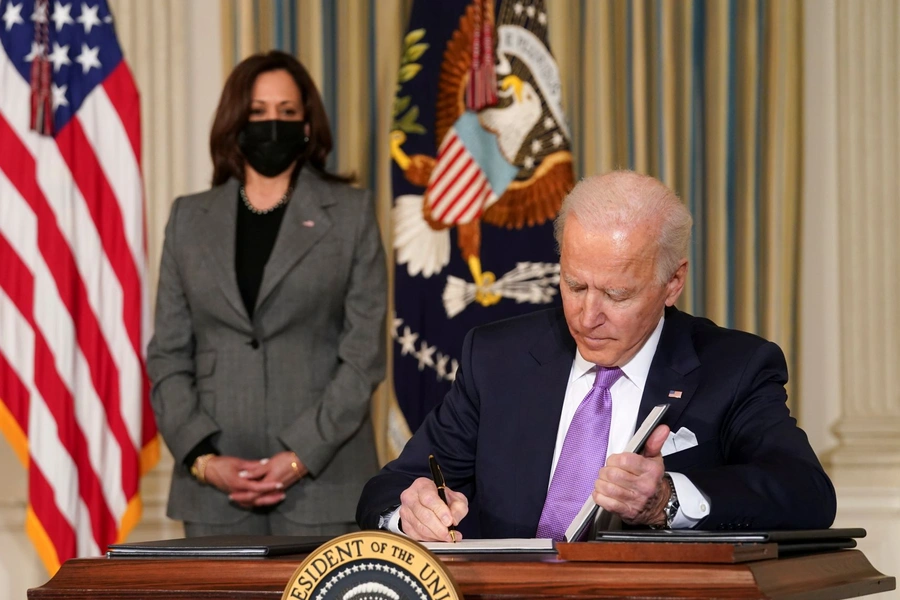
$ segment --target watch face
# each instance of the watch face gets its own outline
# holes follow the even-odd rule
[[[678,507],[677,503],[671,507],[667,506],[665,510],[667,527],[671,529],[676,515],[677,515]]]

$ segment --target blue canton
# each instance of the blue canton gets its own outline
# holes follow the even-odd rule
[[[88,94],[108,76],[121,62],[123,55],[116,39],[111,13],[105,0],[91,0],[62,2],[58,1],[48,2],[46,11],[36,10],[36,0],[0,0],[0,43],[22,77],[30,84],[32,59],[40,55],[46,56],[52,65],[52,102],[54,110],[54,131],[59,132],[78,111]],[[36,40],[36,24],[47,23],[48,43],[42,49]]]

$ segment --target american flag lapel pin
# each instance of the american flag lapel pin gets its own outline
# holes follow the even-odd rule
[[[670,390],[668,393],[668,397],[678,399],[682,398],[683,392],[680,390]]]
[[[310,220],[306,220],[302,223],[304,227],[306,227],[310,228],[314,227],[314,221]]]

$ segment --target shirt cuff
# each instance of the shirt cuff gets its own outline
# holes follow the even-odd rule
[[[708,498],[682,473],[667,473],[671,478],[679,503],[679,508],[672,523],[672,529],[689,529],[693,528],[710,514],[711,504]]]
[[[378,528],[383,530],[387,530],[398,534],[405,535],[400,528],[400,524],[399,505],[389,511],[382,514],[379,519]]]

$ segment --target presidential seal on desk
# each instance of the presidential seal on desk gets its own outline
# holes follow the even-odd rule
[[[282,600],[457,600],[462,598],[454,581],[440,560],[420,544],[406,537],[385,531],[366,531],[343,535],[324,544],[308,556],[292,575],[283,593]]]

